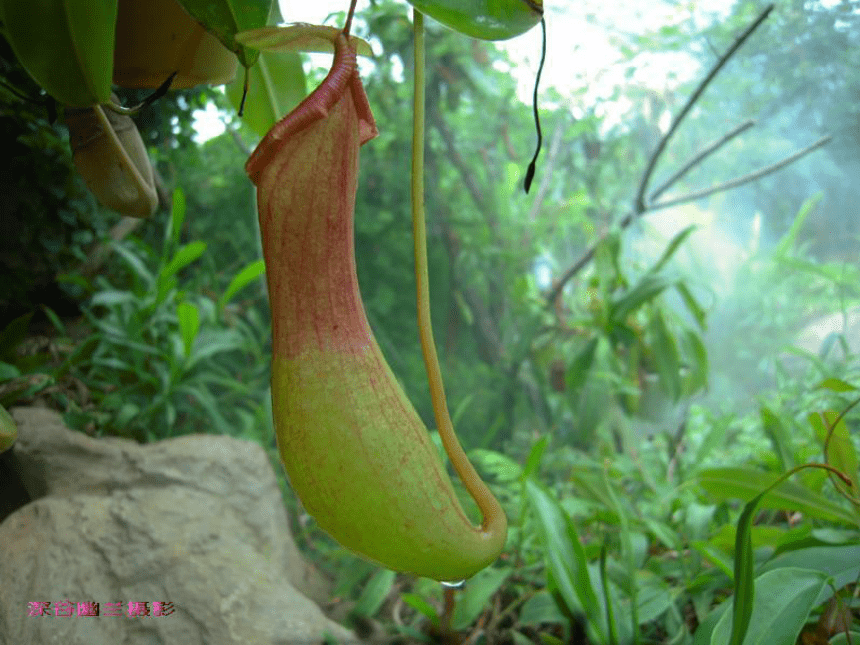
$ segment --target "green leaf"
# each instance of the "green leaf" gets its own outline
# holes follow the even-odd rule
[[[803,225],[815,206],[823,198],[823,193],[819,193],[806,200],[799,210],[794,219],[790,228],[781,239],[773,253],[774,257],[778,259],[784,258],[794,246],[797,238]]]
[[[844,392],[855,391],[859,388],[857,387],[837,378],[827,378],[820,382],[816,387],[818,388],[829,389],[835,392]]]
[[[256,64],[247,71],[249,88],[244,105],[242,119],[258,136],[264,136],[275,123],[286,115],[304,99],[307,93],[305,76],[300,55],[295,53],[261,52]],[[238,78],[225,89],[232,105],[238,112],[243,91],[244,79]]]
[[[799,568],[815,570],[826,574],[833,579],[833,588],[839,590],[860,577],[860,544],[851,544],[834,546],[817,546],[790,551],[779,554],[762,565],[759,570],[760,574],[780,568]],[[826,597],[817,599],[820,603],[830,598],[829,592]],[[830,592],[829,586],[823,591]]]
[[[269,26],[245,31],[236,35],[236,40],[245,45],[262,51],[277,52],[289,52],[334,53],[334,41],[343,30],[339,28],[328,26],[299,23],[285,26]],[[355,36],[349,36],[349,44],[355,47],[357,55],[373,57],[373,50],[368,42]]]
[[[653,348],[654,362],[662,389],[670,397],[673,402],[677,402],[681,394],[680,363],[677,346],[666,324],[661,311],[656,311],[651,318],[649,326],[653,341]]]
[[[761,499],[761,506],[767,508],[795,510],[816,518],[849,524],[853,526],[858,526],[858,518],[848,509],[801,485],[785,480]],[[718,502],[732,499],[751,500],[762,490],[767,488],[777,480],[779,475],[745,467],[727,467],[702,470],[696,477],[699,484]]]
[[[760,406],[760,416],[763,430],[766,436],[769,438],[778,457],[783,470],[787,470],[795,466],[792,451],[790,437],[781,420],[771,409],[764,405]]]
[[[704,557],[718,568],[733,582],[734,576],[732,559],[720,549],[704,541],[691,541],[690,546],[697,551]]]
[[[184,354],[186,358],[190,356],[192,347],[200,328],[199,312],[197,308],[194,304],[187,302],[182,302],[177,305],[177,313],[182,341],[184,349]]]
[[[585,382],[594,361],[599,339],[596,337],[590,340],[575,357],[567,371],[565,377],[566,384],[572,390],[578,389]]]
[[[381,569],[372,576],[365,586],[352,612],[357,615],[367,618],[373,617],[377,613],[389,594],[392,588],[397,574],[393,570],[385,569]]]
[[[482,473],[486,473],[493,476],[500,482],[513,482],[521,479],[522,473],[522,467],[512,459],[505,455],[496,451],[485,449],[474,449],[469,452],[469,457],[474,464]]]
[[[745,505],[738,522],[735,547],[733,575],[734,585],[731,630],[729,645],[743,645],[754,607],[755,592],[753,578],[754,558],[751,541],[750,531],[756,508],[767,491],[760,493]]]
[[[21,0],[0,0],[0,12],[4,17],[4,33],[16,57],[32,78],[60,103],[79,108],[88,107],[110,101],[117,6],[117,0],[42,0],[34,3]]]
[[[0,405],[0,454],[9,449],[14,443],[17,437],[17,426],[13,418],[6,408]]]
[[[522,477],[523,481],[537,473],[541,460],[549,442],[549,437],[545,435],[534,443],[527,458],[525,466],[522,473]]]
[[[14,362],[16,355],[15,351],[19,344],[26,338],[29,324],[34,312],[28,312],[10,321],[0,332],[0,358],[10,362]]]
[[[467,2],[460,0],[408,0],[415,8],[448,27],[463,34],[476,38],[490,40],[503,40],[525,33],[539,22],[542,15],[523,0],[471,0]]]
[[[852,484],[851,494],[855,496],[860,495],[860,465],[854,444],[843,418],[839,420],[832,432],[827,448],[827,462],[847,476]],[[820,414],[814,413],[808,414],[808,419],[818,438],[823,445],[827,437],[828,430],[836,420],[838,415],[835,411],[829,410]]]
[[[165,242],[169,242],[171,249],[176,248],[179,243],[186,212],[186,202],[183,191],[178,187],[173,190],[171,212],[166,232]]]
[[[537,520],[539,537],[544,549],[544,555],[548,570],[568,610],[573,613],[583,613],[589,618],[589,625],[595,632],[600,642],[606,642],[606,629],[604,611],[598,599],[588,568],[588,560],[573,523],[549,491],[533,478],[528,478],[526,482],[526,491],[529,502]]]
[[[510,568],[486,568],[468,580],[461,592],[455,608],[452,620],[452,627],[456,630],[463,630],[473,623],[487,607],[491,606],[491,599],[511,573]]]
[[[550,593],[545,590],[536,593],[523,604],[518,616],[518,620],[519,624],[537,626],[541,624],[565,624],[569,621],[566,616],[562,614]]]
[[[243,46],[234,38],[237,32],[266,26],[271,13],[273,4],[272,0],[179,0],[187,12],[209,32],[218,38],[226,48],[235,53],[244,67],[250,67],[257,60],[258,51]]]
[[[236,273],[228,286],[218,301],[218,306],[219,310],[223,310],[224,306],[235,296],[235,294],[256,280],[265,273],[265,265],[264,260],[260,259],[252,262]]]
[[[10,380],[21,376],[21,370],[16,366],[12,364],[0,361],[0,382]]]
[[[630,314],[657,297],[667,288],[676,284],[678,280],[659,274],[646,273],[640,280],[622,295],[614,300],[610,308],[610,319],[618,323],[624,322]]]
[[[408,605],[426,617],[435,625],[439,626],[439,617],[436,611],[431,604],[421,597],[413,593],[402,593],[400,596],[404,603]]]
[[[704,309],[693,295],[686,283],[679,282],[674,286],[684,302],[687,309],[695,319],[700,329],[704,330],[706,327],[706,314]]]
[[[690,225],[675,235],[669,243],[656,263],[647,270],[655,275],[667,263],[676,252],[681,245],[697,227],[694,225]]]
[[[731,614],[727,611],[717,623],[709,641],[710,645],[722,645],[728,641],[732,645],[743,643],[743,645],[771,645],[795,643],[822,589],[828,580],[825,573],[796,568],[781,568],[762,575],[755,579],[756,598],[750,613],[748,628],[743,639],[729,641]]]
[[[161,269],[159,277],[160,282],[174,275],[183,268],[195,261],[205,252],[207,246],[206,242],[197,240],[180,247],[168,263]]]

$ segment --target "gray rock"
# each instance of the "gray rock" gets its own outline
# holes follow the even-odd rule
[[[185,436],[145,445],[118,438],[94,439],[65,428],[57,412],[36,408],[13,409],[19,432],[15,451],[23,469],[24,483],[35,500],[12,514],[0,526],[0,645],[73,645],[240,644],[291,645],[320,643],[327,633],[341,643],[359,642],[351,632],[326,618],[309,596],[321,601],[327,597],[326,582],[301,556],[292,540],[277,481],[264,451],[257,444],[221,436]],[[100,616],[78,616],[78,603],[99,602]],[[46,616],[28,616],[31,602],[50,602]],[[150,615],[128,617],[129,602],[145,603]],[[170,615],[152,615],[160,602],[172,603]],[[110,603],[122,603],[122,616],[109,616]]]

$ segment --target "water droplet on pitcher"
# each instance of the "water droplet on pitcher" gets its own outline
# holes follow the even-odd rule
[[[441,581],[441,585],[444,587],[454,589],[462,589],[465,585],[465,580],[460,580],[458,581],[451,581],[453,582],[445,581]]]

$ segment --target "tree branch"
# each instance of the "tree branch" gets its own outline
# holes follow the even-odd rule
[[[658,197],[697,165],[698,165],[706,158],[734,138],[755,125],[755,121],[751,118],[744,122],[715,141],[703,149],[682,166],[679,170],[663,183],[660,187],[653,191],[649,197],[649,201],[653,202]]]
[[[643,173],[634,203],[634,209],[623,218],[619,224],[620,229],[625,229],[638,217],[652,209],[646,204],[645,194],[656,166],[669,141],[705,90],[727,62],[768,16],[775,6],[770,3],[736,40],[734,44],[723,54],[700,83],[680,111],[667,132],[660,140]],[[568,281],[576,275],[593,259],[597,246],[607,237],[603,234],[555,283],[547,296],[546,307],[552,307]],[[702,151],[673,177],[654,193],[659,194],[699,162],[746,128],[746,124],[742,124],[739,128],[726,134],[723,138]],[[780,168],[803,155],[799,153],[777,164],[775,170]],[[737,179],[723,184],[721,189],[735,187]],[[715,187],[705,194],[712,194],[721,187]],[[819,146],[827,142],[817,142]],[[668,202],[659,207],[665,208]],[[805,154],[811,150],[800,151]]]
[[[758,179],[779,170],[828,143],[833,138],[828,134],[810,145],[775,163],[748,174],[699,191],[692,192],[677,198],[648,206],[641,212],[631,211],[619,222],[619,229],[624,230],[637,218],[647,212],[653,211],[700,199],[715,193],[735,188]],[[597,247],[607,236],[603,235],[600,239],[585,252],[556,282],[547,297],[547,307],[552,307],[566,283],[583,269],[593,257]]]
[[[764,167],[750,173],[699,191],[691,192],[671,200],[650,205],[647,210],[652,211],[696,200],[720,192],[735,188],[758,179],[775,172],[828,143],[833,139],[831,135],[822,137],[812,144],[773,164]]]
[[[775,6],[771,3],[762,12],[754,22],[737,38],[735,42],[720,58],[701,82],[676,117],[667,133],[662,137],[651,157],[641,180],[635,203],[635,210],[641,213],[646,211],[645,197],[651,177],[662,154],[668,142],[708,86],[727,62],[768,16]]]

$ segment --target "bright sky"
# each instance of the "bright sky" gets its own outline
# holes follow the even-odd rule
[[[547,23],[547,58],[541,82],[541,89],[553,86],[565,97],[576,87],[589,87],[586,103],[609,95],[616,85],[633,82],[662,90],[667,84],[670,69],[678,78],[673,83],[686,80],[698,71],[694,62],[686,55],[673,53],[651,55],[641,60],[634,78],[625,80],[623,66],[612,66],[622,58],[610,42],[609,29],[629,31],[652,29],[688,17],[690,4],[653,0],[622,0],[614,2],[603,0],[544,0]],[[525,105],[530,104],[540,50],[540,28],[535,28],[522,36],[498,43],[509,55],[515,66],[511,71],[519,85],[518,94]],[[303,22],[323,24],[329,14],[347,9],[348,0],[278,0],[282,14],[287,22]],[[703,28],[713,20],[727,16],[735,0],[698,0],[694,4],[696,18]],[[194,113],[200,141],[222,133],[224,126],[213,105],[208,110]],[[311,65],[329,68],[330,55],[310,55]],[[370,0],[358,0],[358,9],[367,7]],[[589,22],[588,15],[597,17]]]

